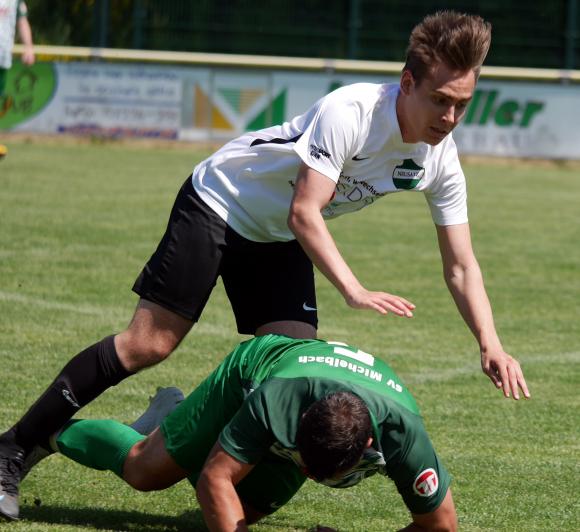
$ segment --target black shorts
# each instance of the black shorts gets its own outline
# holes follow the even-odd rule
[[[297,241],[264,243],[253,242],[236,233],[197,195],[189,177],[180,190],[173,206],[166,231],[156,250],[135,282],[133,290],[143,298],[156,303],[191,321],[198,320],[217,280],[221,276],[235,315],[239,334],[254,334],[259,326],[275,321],[290,320],[304,322],[317,327],[316,298],[312,263]]]

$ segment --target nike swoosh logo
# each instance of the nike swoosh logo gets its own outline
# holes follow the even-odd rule
[[[318,310],[314,307],[311,307],[306,304],[306,302],[304,302],[303,305],[303,309],[306,311],[315,311]]]
[[[361,161],[369,159],[369,157],[360,157],[359,155],[355,155],[352,159],[354,161]]]
[[[67,401],[74,407],[76,408],[80,408],[80,406],[72,397],[69,391],[65,389],[63,389],[62,392],[62,394]]]

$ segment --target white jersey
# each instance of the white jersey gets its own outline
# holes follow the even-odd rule
[[[12,51],[14,43],[16,21],[18,16],[26,16],[26,7],[24,3],[19,0],[0,0],[0,68],[9,69],[12,64]]]
[[[406,190],[424,192],[434,221],[437,225],[453,225],[467,222],[466,190],[465,179],[459,162],[456,147],[451,134],[435,147],[424,143],[408,144],[403,142],[396,114],[396,102],[399,91],[399,84],[381,84],[359,83],[340,88],[320,99],[305,113],[284,124],[245,134],[228,143],[194,169],[192,179],[194,188],[203,200],[233,229],[246,238],[257,242],[286,241],[295,238],[286,223],[298,169],[302,162],[336,182],[335,196],[321,212],[326,219],[361,209],[385,195]]]

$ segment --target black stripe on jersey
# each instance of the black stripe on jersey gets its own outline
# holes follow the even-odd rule
[[[301,138],[302,134],[300,134],[295,137],[290,139],[275,138],[270,140],[259,139],[255,139],[251,144],[250,147],[269,143],[278,144],[294,143],[296,142]]]

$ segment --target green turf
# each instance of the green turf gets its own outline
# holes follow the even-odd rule
[[[409,193],[387,198],[360,213],[330,222],[331,230],[348,262],[366,286],[403,295],[417,304],[414,320],[407,320],[348,309],[327,280],[319,278],[320,337],[352,343],[389,361],[415,393],[437,450],[454,477],[453,489],[462,531],[580,531],[577,485],[580,474],[580,228],[580,178],[577,167],[513,163],[466,164],[474,245],[482,267],[500,335],[507,350],[521,360],[533,397],[531,401],[504,400],[480,371],[477,347],[460,318],[443,283],[434,230],[422,195]],[[178,186],[204,154],[198,151],[104,145],[13,141],[7,158],[0,163],[0,427],[8,427],[38,395],[61,367],[78,349],[126,326],[137,299],[129,288],[161,236]],[[134,493],[110,473],[92,472],[56,455],[39,465],[22,485],[22,522],[0,526],[15,532],[93,530],[151,531],[204,529],[192,489],[185,482],[159,494]],[[114,417],[126,422],[137,416],[157,385],[176,385],[188,391],[239,341],[227,299],[218,285],[200,322],[170,360],[111,389],[82,412],[85,417]],[[308,483],[289,505],[254,528],[259,531],[305,530],[319,523],[346,531],[389,531],[408,524],[408,515],[391,482],[377,476],[349,490],[333,490]]]

